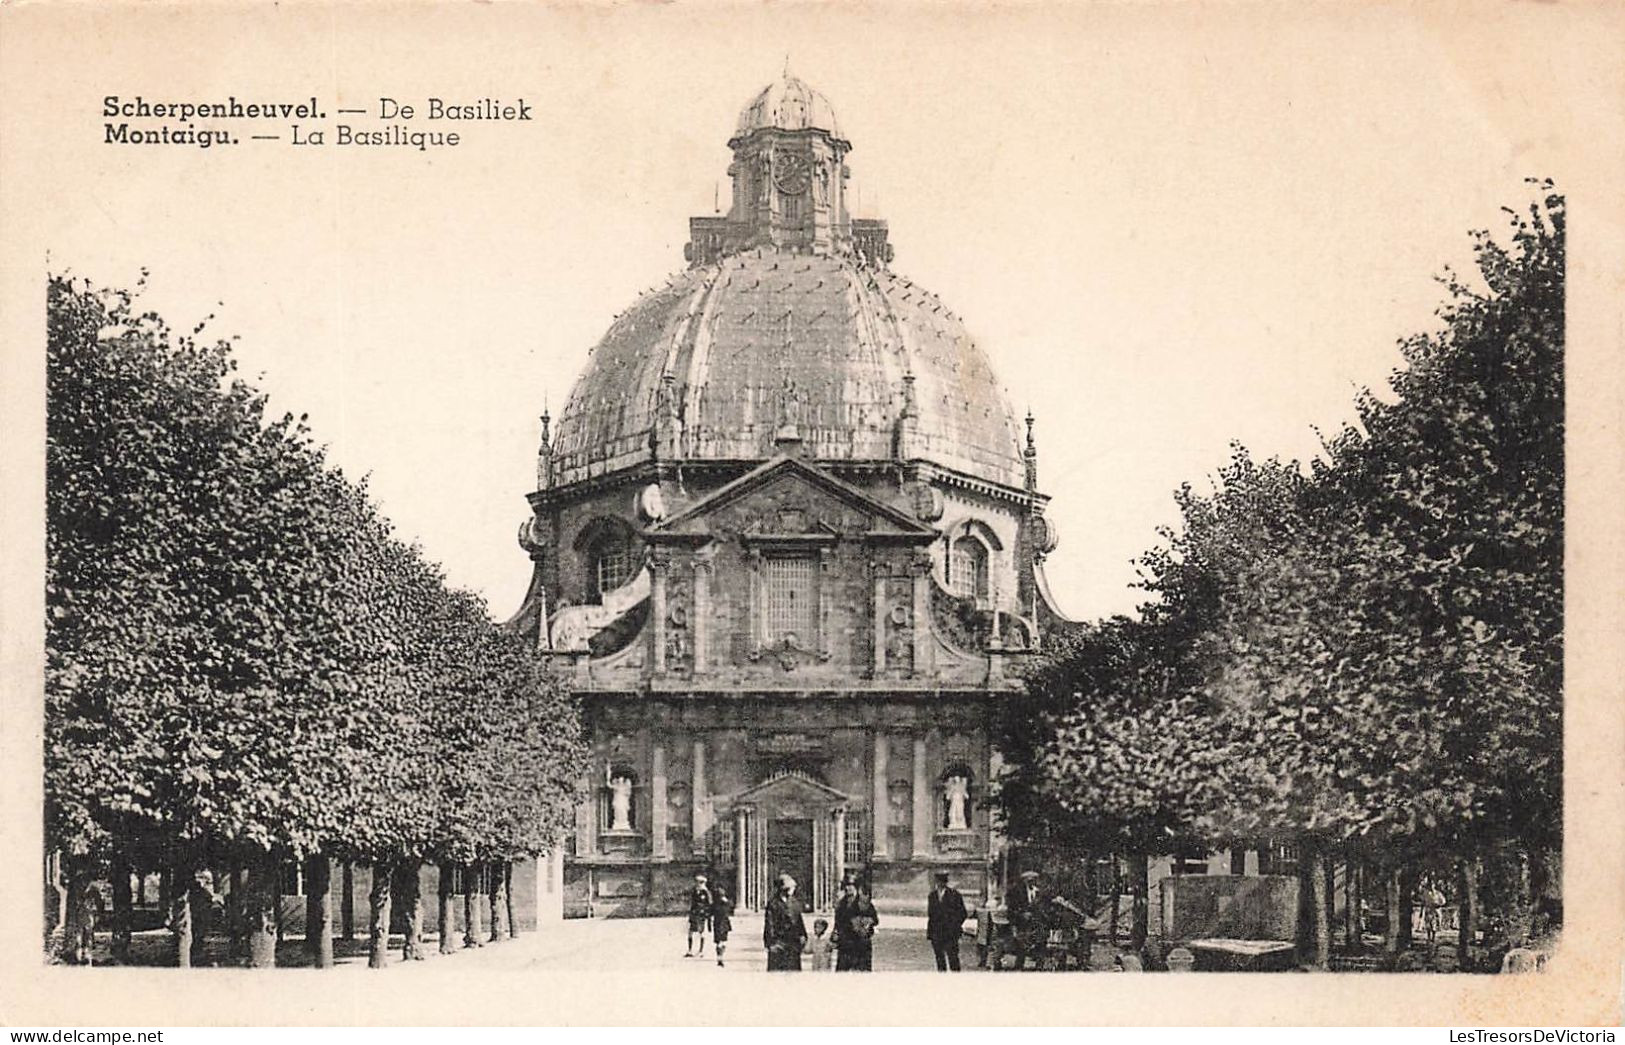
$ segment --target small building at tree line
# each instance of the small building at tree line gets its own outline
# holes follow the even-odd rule
[[[530,588],[514,621],[570,680],[582,699],[593,752],[587,794],[565,848],[564,897],[569,915],[620,916],[682,911],[695,872],[712,874],[745,910],[762,905],[778,872],[793,874],[810,906],[828,908],[845,872],[865,879],[882,908],[923,906],[931,871],[947,868],[967,896],[987,894],[998,847],[986,796],[998,762],[988,740],[991,715],[1012,692],[1011,659],[1033,650],[1057,619],[1042,568],[1057,539],[1039,490],[1032,418],[1017,419],[985,356],[947,303],[893,271],[887,223],[854,215],[848,201],[848,142],[827,99],[787,72],[748,103],[730,140],[732,200],[728,213],[691,218],[685,268],[621,312],[592,353],[555,427],[545,414],[535,490],[518,538],[534,565]]]

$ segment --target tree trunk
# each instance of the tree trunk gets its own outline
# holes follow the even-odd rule
[[[441,861],[439,865],[438,894],[439,952],[444,955],[454,953],[457,948],[455,940],[454,865],[448,861]]]
[[[502,864],[502,871],[504,878],[504,902],[506,910],[506,927],[509,938],[516,938],[519,934],[519,928],[514,909],[514,894],[512,885],[513,873],[513,863],[509,861]],[[542,866],[538,857],[536,866],[538,875],[542,873]]]
[[[465,947],[477,948],[483,946],[480,911],[481,877],[479,873],[482,866],[478,861],[464,865],[464,910],[465,926],[464,943]]]
[[[332,968],[334,963],[333,940],[333,910],[331,893],[332,865],[331,858],[326,855],[314,855],[307,859],[306,872],[306,884],[307,902],[305,938],[315,966],[319,968]]]
[[[355,934],[354,881],[354,867],[351,861],[345,860],[342,871],[341,924],[342,938],[346,941],[353,941]]]
[[[1560,926],[1562,921],[1561,860],[1559,851],[1543,848],[1536,848],[1530,852],[1530,882],[1531,902],[1534,910],[1531,931],[1536,937],[1546,935]]]
[[[1328,968],[1330,953],[1331,863],[1318,841],[1305,846],[1311,897],[1311,914],[1309,964],[1312,969],[1324,971]]]
[[[111,950],[114,960],[122,964],[128,962],[132,928],[132,869],[125,859],[118,857],[113,860],[110,873],[112,913],[111,934]]]
[[[1384,865],[1381,871],[1385,895],[1386,925],[1384,937],[1384,952],[1390,956],[1396,956],[1401,952],[1399,926],[1402,911],[1400,897],[1400,872],[1397,866]]]
[[[1335,942],[1336,928],[1336,870],[1337,864],[1334,847],[1328,844],[1321,849],[1321,856],[1323,865],[1325,904],[1328,922],[1328,930],[1327,937],[1328,943]]]
[[[166,870],[163,891],[169,893],[169,930],[176,946],[176,969],[190,969],[192,965],[192,890],[174,888],[174,876]]]
[[[508,937],[510,906],[506,861],[494,861],[489,864],[490,929],[489,938],[490,942],[499,942]]]
[[[85,894],[90,884],[89,872],[77,861],[64,858],[66,898],[66,909],[60,953],[61,958],[66,964],[82,965],[90,963],[90,954],[84,943],[87,926],[91,924],[92,913]]]
[[[1360,889],[1360,866],[1354,847],[1350,846],[1345,849],[1345,917],[1344,926],[1345,944],[1350,953],[1358,953],[1362,947],[1361,924],[1361,907],[1363,900]]]
[[[372,867],[372,882],[369,897],[370,904],[369,923],[369,968],[380,969],[386,967],[389,936],[392,898],[391,893],[392,865],[384,861],[375,861]]]
[[[1112,897],[1109,918],[1109,940],[1115,948],[1117,940],[1120,922],[1120,902],[1122,891],[1122,876],[1118,855],[1114,852],[1112,856]]]
[[[426,956],[423,940],[423,915],[420,882],[421,860],[414,859],[405,861],[399,869],[398,901],[405,913],[405,939],[402,960],[422,961]]]
[[[1296,956],[1299,963],[1305,966],[1312,965],[1315,945],[1314,936],[1314,923],[1317,904],[1316,893],[1318,886],[1310,841],[1300,837],[1296,841],[1298,854],[1295,870],[1297,885],[1297,903],[1295,933]]]
[[[1131,887],[1133,894],[1131,929],[1131,948],[1136,951],[1143,949],[1149,936],[1149,855],[1142,853],[1132,856],[1132,876]]]
[[[1460,862],[1458,868],[1458,968],[1462,971],[1475,971],[1477,967],[1477,934],[1479,918],[1478,885],[1478,865],[1476,857],[1469,857]]]
[[[278,936],[278,905],[280,890],[279,861],[273,852],[258,851],[248,857],[248,870],[244,901],[245,929],[248,940],[248,965],[252,968],[268,968],[276,966],[276,948]]]
[[[210,871],[198,871],[186,885],[192,918],[192,965],[196,967],[207,964],[207,944],[210,933],[215,930],[214,906],[218,896],[204,885]]]
[[[1534,876],[1530,855],[1521,848],[1513,847],[1509,854],[1514,863],[1515,888],[1506,922],[1508,930],[1507,939],[1509,947],[1524,947],[1528,945],[1534,928],[1535,903],[1536,895],[1533,888]]]
[[[317,947],[316,925],[320,918],[317,908],[320,901],[312,879],[315,873],[316,856],[310,855],[303,860],[301,870],[303,882],[304,908],[304,930],[301,946],[303,950],[314,958]]]
[[[1414,940],[1414,903],[1418,876],[1414,867],[1406,866],[1401,870],[1399,879],[1400,901],[1399,948],[1402,952],[1411,950]]]
[[[229,935],[228,953],[231,959],[238,961],[246,961],[248,950],[248,872],[246,866],[239,862],[232,867],[229,878],[230,886],[226,901],[227,926]]]

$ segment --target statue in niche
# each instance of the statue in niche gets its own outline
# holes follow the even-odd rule
[[[612,818],[610,831],[631,831],[631,804],[633,781],[626,775],[617,775],[611,779],[611,810]]]
[[[962,774],[956,773],[947,778],[944,787],[944,795],[947,803],[946,828],[951,831],[965,831],[970,829],[967,816],[967,806],[969,790],[969,779]]]

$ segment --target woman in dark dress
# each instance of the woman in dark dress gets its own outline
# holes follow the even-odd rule
[[[859,891],[855,877],[848,875],[842,882],[843,893],[834,910],[834,940],[837,951],[836,971],[872,971],[872,938],[879,921],[878,914],[871,900]]]
[[[731,914],[734,906],[723,887],[719,885],[713,890],[714,896],[711,912],[711,925],[718,966],[724,966],[724,959],[728,937],[731,931]]]

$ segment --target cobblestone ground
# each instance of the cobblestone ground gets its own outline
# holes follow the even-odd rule
[[[748,914],[736,917],[737,928],[726,952],[724,968],[717,967],[714,944],[708,939],[704,958],[685,958],[686,920],[680,917],[608,920],[570,920],[476,949],[460,949],[452,955],[439,956],[435,939],[428,942],[429,957],[421,962],[401,963],[401,937],[392,938],[390,966],[417,971],[456,966],[567,971],[644,971],[697,976],[732,975],[766,971],[759,916]],[[895,916],[883,919],[876,935],[874,959],[875,970],[934,971],[934,955],[925,937],[925,919]],[[168,932],[157,930],[134,934],[130,965],[170,965],[173,945]],[[366,942],[361,939],[334,942],[337,968],[366,968]],[[297,967],[311,964],[300,939],[285,940],[278,948],[278,966]],[[240,964],[228,959],[226,939],[210,937],[204,965],[220,966]],[[108,935],[98,933],[95,956],[97,965],[112,964]],[[975,972],[975,947],[968,937],[960,949],[966,972]]]
[[[427,943],[428,957],[422,962],[402,963],[400,936],[391,939],[390,966],[415,973],[455,967],[514,970],[660,972],[689,976],[735,975],[766,970],[758,915],[745,914],[736,918],[737,929],[726,953],[726,967],[718,968],[713,944],[707,940],[705,957],[685,958],[686,920],[682,918],[598,920],[580,919],[551,924],[511,939],[442,956],[432,938]],[[924,934],[925,919],[916,917],[885,916],[875,938],[874,970],[930,971],[935,969],[933,954]],[[167,931],[155,930],[134,934],[130,965],[170,965],[173,945]],[[1410,953],[1409,970],[1455,971],[1455,933],[1446,931],[1433,951],[1419,945]],[[336,967],[366,969],[365,938],[335,941]],[[1364,972],[1379,962],[1380,939],[1368,936],[1365,957],[1346,962],[1335,953],[1332,967]],[[310,960],[300,939],[294,937],[278,946],[279,967],[309,966]],[[224,937],[209,938],[204,966],[240,965],[229,958]],[[1096,971],[1112,969],[1114,949],[1100,942],[1090,960]],[[960,950],[965,972],[978,974],[974,944],[967,937]],[[98,933],[95,965],[112,964],[108,935]]]
[[[661,972],[689,976],[715,976],[765,972],[766,958],[761,942],[760,916],[736,916],[736,929],[725,953],[725,967],[717,967],[714,944],[707,940],[704,957],[684,957],[687,921],[681,917],[608,920],[570,920],[533,935],[528,939],[486,948],[476,955],[460,954],[456,960],[498,964],[503,967],[565,971],[618,971]],[[935,970],[934,956],[924,934],[924,919],[883,918],[875,940],[874,964],[876,970]],[[974,947],[967,941],[962,953],[974,966]],[[511,954],[501,953],[511,946],[515,947]]]

